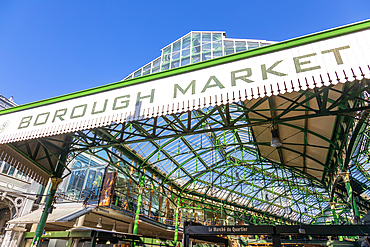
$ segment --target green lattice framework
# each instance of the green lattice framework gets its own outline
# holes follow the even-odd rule
[[[248,106],[239,103],[170,115],[161,117],[122,124],[114,124],[107,127],[78,132],[71,135],[74,139],[71,149],[72,153],[88,152],[107,162],[132,178],[132,183],[139,183],[137,174],[142,173],[146,175],[145,181],[150,181],[151,186],[146,186],[147,191],[153,189],[159,191],[175,205],[179,196],[181,200],[180,207],[200,209],[219,215],[228,215],[252,223],[292,223],[296,222],[319,223],[317,219],[323,217],[332,220],[329,207],[331,185],[334,179],[331,175],[343,167],[338,166],[333,160],[340,160],[344,152],[349,153],[353,150],[352,158],[347,161],[347,166],[351,162],[352,169],[356,166],[358,171],[365,175],[367,180],[362,180],[363,185],[369,184],[368,174],[364,165],[367,161],[368,150],[366,112],[368,101],[365,95],[369,88],[366,81],[344,84],[343,89],[346,93],[340,101],[326,98],[330,90],[336,90],[330,86],[313,91],[309,90],[300,92],[305,97],[291,104],[289,109],[285,106],[277,106],[284,108],[285,112],[296,111],[294,119],[281,116],[273,121],[284,126],[297,119],[306,119],[334,115],[337,119],[335,127],[341,135],[351,136],[361,126],[361,133],[355,133],[361,137],[354,142],[339,142],[340,136],[335,136],[330,140],[324,139],[332,144],[327,152],[331,156],[324,165],[328,173],[321,180],[287,166],[272,162],[259,156],[257,145],[269,145],[269,143],[255,143],[250,126],[271,124],[272,118],[252,123],[248,116],[250,112],[258,114],[255,107],[270,98],[261,98],[253,105]],[[341,209],[339,212],[341,221],[348,221],[348,204],[346,200],[347,195],[344,187],[339,183],[336,187],[335,199]],[[310,109],[303,111],[296,107],[309,97],[327,100],[326,107],[310,115]],[[360,210],[365,213],[370,207],[366,200],[358,199]],[[53,138],[44,138],[33,142],[47,143],[54,142]],[[130,175],[131,164],[127,159],[135,161],[134,176]],[[32,144],[30,140],[23,145]],[[290,206],[292,213],[287,212]],[[309,131],[301,128],[302,132]],[[286,97],[282,95],[272,97]]]

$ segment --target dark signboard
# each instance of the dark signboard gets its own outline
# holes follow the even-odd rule
[[[206,235],[210,236],[219,235],[261,235],[259,234],[268,235],[272,235],[276,234],[281,235],[307,235],[336,236],[340,235],[349,236],[358,236],[369,234],[370,225],[300,225],[279,225],[275,226],[271,225],[248,225],[240,226],[236,225],[234,226],[185,226],[184,233],[191,236],[202,236]]]
[[[194,235],[243,235],[264,234],[272,234],[274,231],[273,226],[264,225],[258,226],[245,226],[247,225],[240,226],[236,225],[234,226],[186,226],[185,229],[185,234]]]
[[[106,232],[99,232],[98,230],[97,235],[97,237],[104,239],[117,240],[125,241],[137,240],[141,240],[140,236],[139,235],[131,234],[118,233]]]

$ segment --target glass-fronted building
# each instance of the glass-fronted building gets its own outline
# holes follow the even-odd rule
[[[83,202],[86,200],[97,201],[100,193],[100,190],[105,169],[107,164],[98,159],[91,155],[85,154],[87,153],[82,153],[74,158],[72,162],[69,164],[70,170],[70,175],[64,180],[62,185],[60,186],[62,195],[60,198],[59,202]]]

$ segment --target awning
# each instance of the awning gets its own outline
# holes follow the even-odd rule
[[[93,237],[96,232],[96,237],[101,240],[105,240],[104,242],[108,239],[115,242],[122,241],[135,241],[133,240],[142,241],[142,235],[126,233],[122,232],[110,231],[101,229],[85,227],[77,227],[71,229],[67,231],[47,231],[43,234],[41,238],[53,239],[74,238],[81,238],[90,241]],[[24,238],[28,239],[34,237],[35,233],[33,232],[28,232],[24,234]]]
[[[10,164],[26,175],[42,185],[46,186],[46,185],[54,170],[63,147],[64,143],[68,137],[67,135],[58,135],[47,138],[42,138],[5,145],[0,145],[0,159]]]
[[[68,222],[77,218],[92,211],[96,207],[92,206],[85,207],[80,203],[72,203],[68,204],[64,203],[62,204],[55,204],[56,207],[48,217],[46,223],[61,222]],[[22,224],[35,223],[39,223],[43,209],[41,208],[28,214],[18,218],[8,221],[9,224],[13,224],[17,223]]]

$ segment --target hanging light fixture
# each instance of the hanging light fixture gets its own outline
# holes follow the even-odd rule
[[[206,124],[205,127],[206,130],[210,130],[211,128],[212,127],[208,124]],[[212,134],[212,132],[206,132],[205,135],[206,136],[210,137]]]
[[[265,200],[268,201],[270,200],[269,196],[266,192],[265,196]]]
[[[96,227],[101,228],[102,228],[102,217],[100,217],[98,221],[98,225],[97,223]]]
[[[272,147],[278,147],[282,146],[282,143],[279,137],[279,134],[277,129],[273,128],[271,130],[272,135],[271,144]]]
[[[284,213],[288,215],[290,215],[293,211],[291,207],[289,206],[288,206],[284,208]]]

